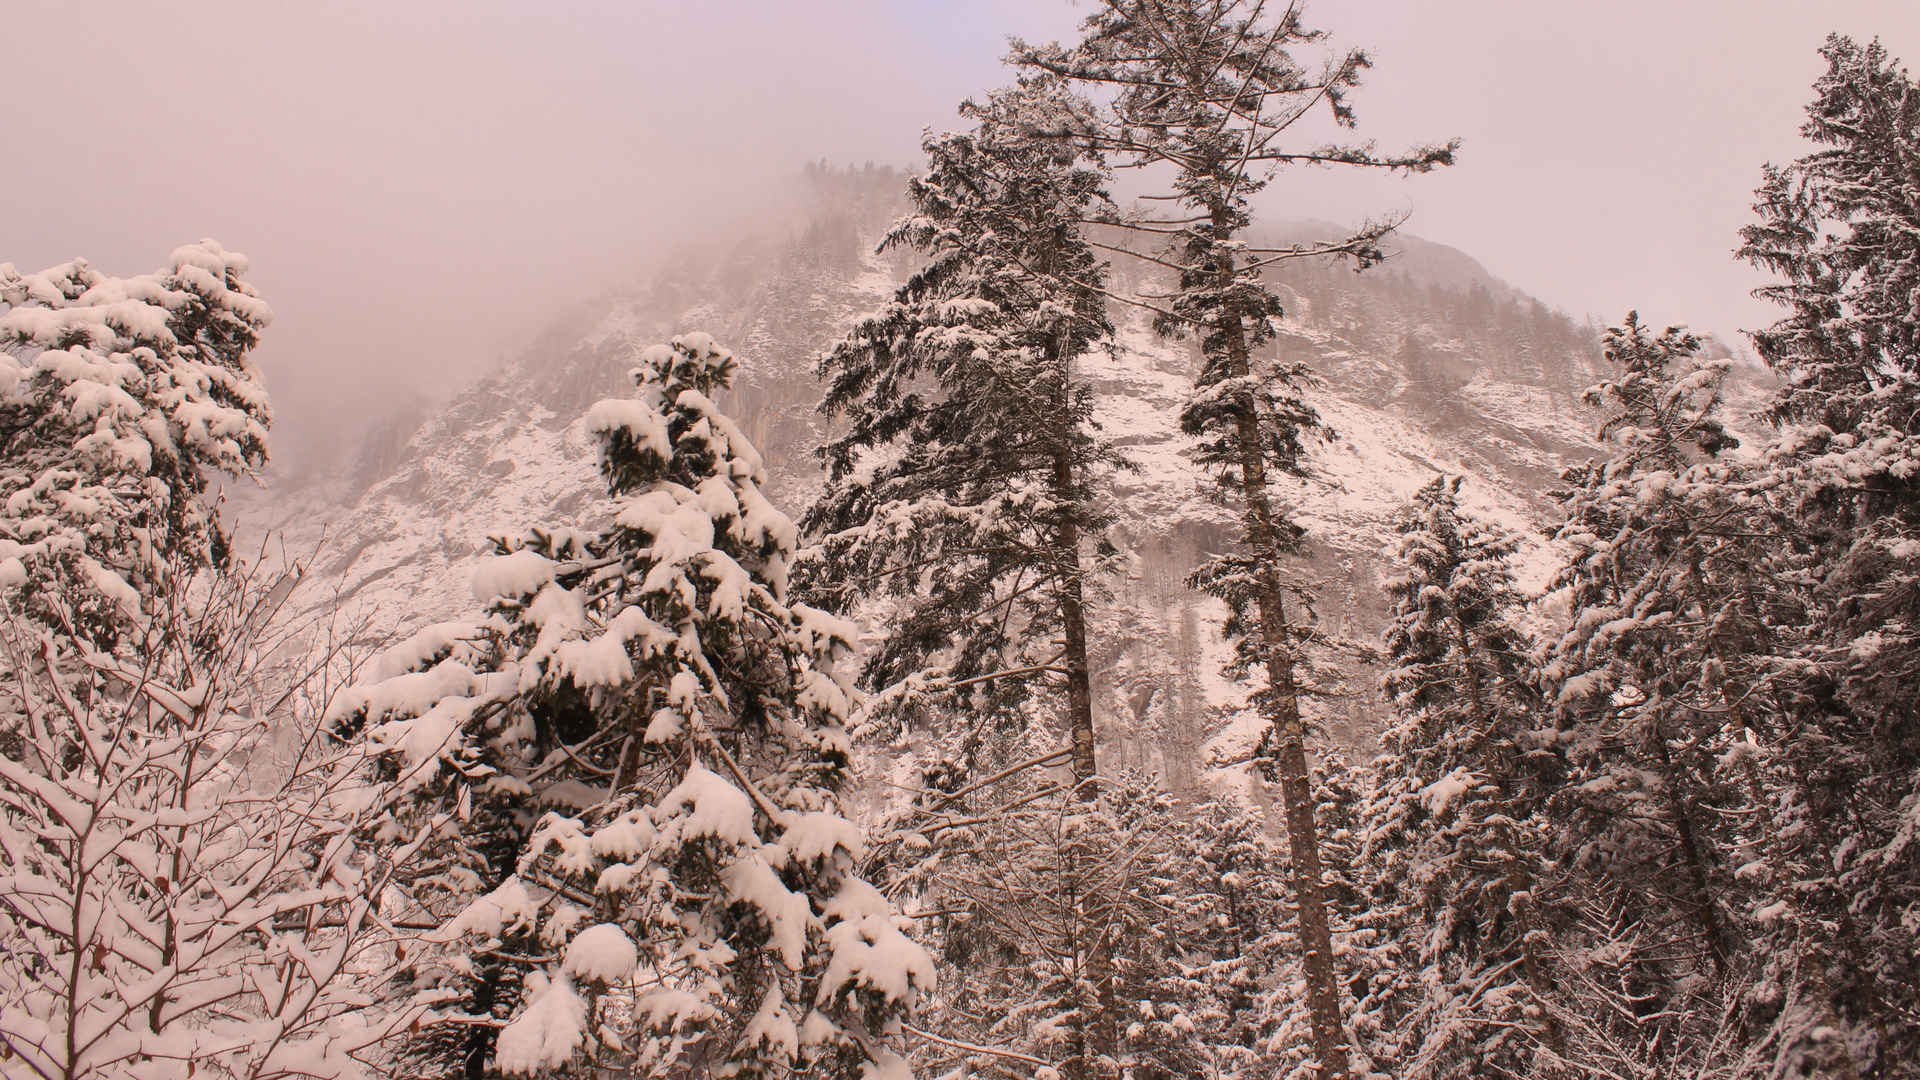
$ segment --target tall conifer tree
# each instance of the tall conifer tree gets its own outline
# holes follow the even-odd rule
[[[1292,126],[1323,104],[1341,127],[1355,122],[1346,97],[1370,62],[1357,50],[1315,67],[1296,60],[1291,51],[1321,38],[1301,23],[1297,4],[1274,16],[1257,0],[1107,0],[1083,23],[1083,38],[1071,47],[1014,44],[1013,62],[1084,86],[1107,101],[1103,109],[1062,114],[1050,121],[1047,134],[1133,164],[1167,170],[1171,186],[1160,198],[1180,208],[1181,216],[1156,223],[1129,223],[1170,242],[1165,254],[1152,257],[1178,278],[1171,300],[1156,307],[1161,332],[1197,336],[1203,360],[1182,428],[1199,440],[1200,456],[1242,511],[1241,544],[1205,565],[1195,580],[1227,601],[1233,613],[1229,629],[1243,640],[1243,659],[1264,672],[1258,704],[1269,725],[1261,754],[1281,789],[1289,839],[1315,1053],[1327,1079],[1347,1076],[1345,1039],[1324,900],[1297,668],[1302,632],[1281,567],[1304,537],[1275,498],[1273,479],[1306,473],[1306,448],[1327,432],[1304,395],[1311,374],[1300,363],[1262,356],[1282,309],[1259,271],[1279,259],[1346,253],[1365,263],[1378,258],[1383,225],[1331,244],[1268,251],[1247,243],[1252,199],[1274,169],[1287,164],[1333,164],[1421,171],[1452,162],[1453,145],[1383,157],[1362,146],[1295,148],[1283,141]]]
[[[823,539],[815,588],[833,594],[890,597],[903,608],[866,666],[865,683],[909,705],[934,699],[992,712],[1005,710],[1036,691],[1062,692],[1076,778],[1090,794],[1096,770],[1087,653],[1087,600],[1094,545],[1108,521],[1093,486],[1118,458],[1093,429],[1091,392],[1075,363],[1112,334],[1099,287],[1105,267],[1080,234],[1080,223],[1105,196],[1103,173],[1070,147],[1026,136],[1029,114],[1065,107],[1060,87],[1041,81],[962,108],[978,129],[927,139],[928,169],[908,186],[915,211],[896,225],[884,245],[912,247],[931,256],[884,310],[866,320],[820,361],[829,386],[821,411],[847,421],[846,432],[823,449],[829,484],[805,523]],[[963,768],[992,762],[977,745],[951,747]]]
[[[923,772],[931,788],[957,792],[988,772],[999,776],[1029,742],[1024,727],[1052,702],[1059,702],[1077,801],[1099,799],[1089,657],[1088,610],[1108,518],[1094,486],[1119,460],[1093,428],[1093,396],[1075,365],[1112,334],[1099,285],[1106,268],[1081,233],[1081,223],[1104,198],[1104,173],[1070,145],[1029,136],[1035,117],[1075,108],[1056,79],[1035,79],[961,108],[977,129],[927,138],[928,169],[908,185],[913,209],[884,242],[925,252],[931,261],[899,289],[892,304],[861,324],[820,362],[829,385],[822,412],[848,421],[846,432],[823,449],[829,484],[806,521],[822,542],[813,587],[851,607],[858,595],[891,607],[890,628],[868,659],[863,681],[879,695],[872,714],[910,725],[928,707],[978,718],[938,731]],[[1090,924],[1077,932],[1098,938],[1084,948],[1089,998],[1071,1011],[1077,1063],[1109,1058],[1117,1051],[1110,928]]]
[[[1786,380],[1769,413],[1782,435],[1767,461],[1764,484],[1792,542],[1780,547],[1781,606],[1800,615],[1783,623],[1769,693],[1780,713],[1778,730],[1760,744],[1780,792],[1781,843],[1796,914],[1769,927],[1770,988],[1778,992],[1770,1039],[1781,1060],[1880,1076],[1920,1057],[1920,867],[1920,699],[1912,689],[1920,664],[1920,365],[1920,84],[1876,41],[1865,45],[1835,34],[1820,50],[1828,68],[1816,81],[1801,132],[1817,149],[1783,167],[1767,168],[1739,254],[1779,279],[1757,293],[1787,309],[1784,318],[1752,336],[1763,359]]]
[[[465,969],[495,961],[520,967],[525,985],[492,1046],[464,1047],[469,1076],[486,1063],[504,1072],[558,1074],[611,1067],[658,1075],[699,1069],[740,1076],[835,1075],[901,1063],[887,1036],[932,978],[931,961],[894,926],[889,904],[854,868],[863,843],[839,804],[850,751],[843,723],[849,696],[832,665],[850,649],[851,627],[787,596],[797,529],[759,493],[766,471],[758,452],[713,401],[735,372],[733,356],[701,333],[641,353],[635,397],[600,401],[587,414],[612,502],[601,529],[538,529],[504,540],[474,582],[489,614],[473,626],[434,628],[396,650],[399,673],[343,696],[338,714],[361,726],[418,794],[411,813],[485,814],[511,861],[476,860],[448,881],[449,901],[466,901],[446,929],[472,945]]]
[[[1649,1005],[1644,1014],[1615,1015],[1607,1041],[1657,1055],[1702,1039],[1701,1029],[1736,996],[1744,974],[1743,889],[1732,860],[1747,839],[1735,824],[1758,810],[1725,767],[1742,744],[1743,658],[1766,633],[1769,600],[1740,467],[1722,456],[1738,444],[1718,417],[1727,361],[1703,361],[1699,339],[1677,327],[1654,334],[1631,312],[1623,325],[1607,331],[1604,352],[1616,375],[1586,394],[1604,413],[1598,435],[1615,450],[1610,458],[1567,472],[1558,537],[1570,560],[1553,585],[1569,606],[1570,626],[1543,651],[1542,684],[1556,712],[1568,778],[1551,800],[1555,839],[1599,922],[1589,929],[1615,943],[1613,949],[1588,948],[1591,957],[1610,956],[1607,973],[1584,968],[1594,990]],[[1639,928],[1626,938],[1614,933],[1613,924]]]
[[[1366,848],[1375,901],[1402,921],[1388,930],[1401,950],[1402,985],[1393,988],[1396,1014],[1385,1025],[1396,1077],[1466,1077],[1492,1070],[1539,1076],[1565,1050],[1550,1008],[1546,947],[1537,905],[1546,843],[1541,804],[1558,779],[1551,731],[1528,681],[1527,643],[1510,621],[1520,602],[1510,575],[1516,540],[1461,509],[1458,479],[1435,478],[1400,512],[1393,575],[1385,584],[1395,608],[1384,642],[1390,667],[1382,682],[1394,710],[1375,768],[1380,784],[1366,815]]]

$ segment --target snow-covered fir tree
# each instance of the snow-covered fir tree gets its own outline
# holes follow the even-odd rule
[[[1828,68],[1816,81],[1801,132],[1816,148],[1787,166],[1767,168],[1739,254],[1777,279],[1757,294],[1786,308],[1784,318],[1752,336],[1760,356],[1786,381],[1768,415],[1781,430],[1761,479],[1780,523],[1778,576],[1782,634],[1765,649],[1773,666],[1763,700],[1780,713],[1755,746],[1775,793],[1781,900],[1765,922],[1767,1042],[1779,1068],[1862,1075],[1910,1075],[1920,1051],[1920,922],[1920,720],[1913,680],[1920,661],[1920,439],[1913,420],[1920,407],[1920,85],[1882,46],[1835,35],[1820,50]]]
[[[1110,933],[1114,940],[1114,1006],[1120,1075],[1145,1080],[1167,1080],[1219,1073],[1220,1060],[1214,1043],[1232,1038],[1235,1017],[1214,1013],[1220,987],[1209,980],[1228,973],[1217,962],[1233,963],[1235,941],[1221,939],[1220,914],[1234,899],[1245,899],[1249,889],[1273,884],[1253,866],[1244,877],[1234,878],[1231,860],[1248,854],[1228,838],[1217,838],[1212,851],[1229,863],[1222,869],[1196,858],[1203,832],[1153,777],[1122,776],[1109,797],[1105,847],[1126,854],[1124,879],[1118,883]],[[1240,930],[1258,934],[1258,923],[1249,917]],[[1247,966],[1257,966],[1261,957],[1257,950]]]
[[[810,585],[845,608],[874,614],[886,627],[866,663],[868,730],[919,743],[921,781],[929,788],[920,827],[1026,794],[1024,770],[1067,758],[1073,781],[1033,811],[1071,822],[1102,821],[1090,675],[1089,602],[1095,595],[1109,510],[1097,496],[1099,481],[1120,462],[1094,428],[1091,389],[1076,371],[1081,356],[1105,345],[1112,332],[1100,290],[1106,268],[1080,230],[1104,199],[1104,173],[1070,145],[1031,136],[1035,116],[1076,108],[1056,80],[1034,79],[961,108],[976,129],[926,139],[927,169],[908,184],[913,212],[894,226],[884,246],[911,248],[930,256],[885,309],[864,320],[820,361],[828,386],[822,411],[847,421],[845,433],[823,448],[829,483],[807,520],[821,542]],[[1003,978],[993,991],[1026,1022],[1072,1032],[1054,1051],[1072,1076],[1109,1067],[1119,1052],[1113,967],[1107,951],[1118,938],[1092,911],[1124,909],[1126,896],[1088,900],[1062,917],[1080,921],[1067,935],[1085,954],[1059,970],[1067,980]],[[1006,873],[1005,891],[1048,869],[995,858],[982,868]],[[949,830],[916,858],[954,859],[949,848],[970,838]],[[1054,848],[1021,841],[1001,852],[1051,860]],[[1094,876],[1087,886],[1127,888],[1131,879]],[[1036,758],[1029,752],[1036,741],[1053,743]]]
[[[1511,622],[1521,603],[1509,571],[1518,541],[1459,507],[1460,479],[1442,477],[1422,488],[1398,516],[1394,574],[1384,585],[1395,604],[1384,642],[1389,667],[1382,681],[1393,711],[1374,770],[1377,780],[1364,820],[1369,922],[1395,942],[1397,977],[1372,985],[1359,1010],[1384,1013],[1372,1051],[1376,1067],[1398,1078],[1434,1078],[1500,1074],[1548,1076],[1564,1047],[1548,1001],[1547,936],[1537,908],[1547,846],[1540,811],[1558,779],[1552,735],[1528,681],[1527,642]]]
[[[1405,962],[1406,931],[1409,921],[1395,882],[1381,880],[1378,860],[1369,848],[1368,825],[1384,780],[1370,765],[1352,762],[1338,747],[1326,746],[1316,756],[1312,782],[1319,795],[1317,821],[1324,856],[1326,892],[1332,936],[1342,956],[1342,986],[1354,1002],[1348,1020],[1355,1075],[1372,1080],[1389,1075],[1401,1045],[1401,1022],[1420,973]],[[1297,975],[1289,975],[1268,992],[1263,1009],[1271,1054],[1278,1056],[1282,1076],[1308,1078],[1313,1064],[1310,1034],[1297,1005]],[[1298,969],[1298,957],[1288,956],[1292,969]]]
[[[1347,1076],[1345,1036],[1325,908],[1296,662],[1301,636],[1281,568],[1303,536],[1275,499],[1272,479],[1305,472],[1305,448],[1325,431],[1304,395],[1311,373],[1297,361],[1259,355],[1272,338],[1281,303],[1259,274],[1262,267],[1291,258],[1345,253],[1365,262],[1377,258],[1384,225],[1334,244],[1279,250],[1253,248],[1243,236],[1252,222],[1249,200],[1281,164],[1324,163],[1423,171],[1451,162],[1451,145],[1380,157],[1364,146],[1299,149],[1286,141],[1289,128],[1324,103],[1337,126],[1354,123],[1347,97],[1369,60],[1356,50],[1313,66],[1292,53],[1320,37],[1303,26],[1297,5],[1275,13],[1257,0],[1114,0],[1090,14],[1073,46],[1014,44],[1012,62],[1093,89],[1108,102],[1104,109],[1058,113],[1044,133],[1103,155],[1170,171],[1170,189],[1154,193],[1181,211],[1167,222],[1114,221],[1172,241],[1156,261],[1174,272],[1178,284],[1158,310],[1157,329],[1198,338],[1203,360],[1182,428],[1199,439],[1199,454],[1244,517],[1240,545],[1202,567],[1195,580],[1233,608],[1229,629],[1243,641],[1243,659],[1260,669],[1266,683],[1257,696],[1269,730],[1261,752],[1283,794],[1316,1054],[1328,1080]]]
[[[1097,484],[1117,458],[1093,428],[1091,388],[1076,374],[1076,361],[1112,335],[1099,287],[1106,271],[1080,227],[1104,197],[1102,172],[1069,147],[1028,135],[1032,115],[1070,107],[1058,85],[1039,79],[961,109],[978,127],[926,139],[927,169],[908,184],[914,212],[896,224],[884,246],[908,246],[930,256],[884,309],[863,321],[820,361],[828,386],[821,411],[846,420],[846,432],[823,448],[829,483],[806,522],[822,541],[813,588],[846,604],[889,605],[888,630],[869,656],[862,681],[882,696],[869,712],[899,716],[930,704],[1005,717],[1030,694],[1061,699],[1076,774],[1092,794],[1095,749],[1088,665],[1087,606],[1108,511],[1097,498]],[[1006,762],[978,729],[945,737],[938,753],[960,772]]]
[[[1604,417],[1598,433],[1614,455],[1567,473],[1559,535],[1569,562],[1552,585],[1570,623],[1544,650],[1540,680],[1555,712],[1567,775],[1548,800],[1556,851],[1568,864],[1569,888],[1586,905],[1590,930],[1612,941],[1612,949],[1587,948],[1573,975],[1595,999],[1580,1009],[1610,1045],[1639,1046],[1656,1059],[1702,1040],[1696,1026],[1730,1007],[1744,979],[1745,916],[1741,821],[1763,812],[1729,769],[1746,743],[1740,711],[1750,685],[1741,659],[1765,633],[1770,600],[1739,467],[1723,455],[1737,444],[1718,416],[1726,363],[1701,360],[1699,339],[1676,327],[1654,334],[1631,315],[1605,336],[1606,356],[1618,375],[1587,393]],[[1609,1014],[1605,1001],[1634,1007]],[[1612,928],[1636,927],[1629,941]]]
[[[13,594],[32,616],[96,646],[110,647],[147,600],[166,590],[169,571],[223,565],[227,542],[206,495],[212,475],[245,475],[264,461],[271,408],[250,353],[272,313],[245,279],[248,259],[205,239],[174,251],[167,269],[124,279],[105,275],[82,259],[28,275],[0,263],[0,584],[14,589],[32,580],[38,587]]]
[[[735,373],[734,357],[701,333],[639,354],[636,397],[600,401],[588,411],[611,501],[604,527],[539,529],[505,539],[475,579],[487,616],[469,627],[439,626],[399,648],[395,664],[408,670],[344,696],[337,715],[386,752],[419,797],[412,811],[488,817],[486,844],[515,851],[510,867],[492,851],[447,876],[442,904],[463,902],[443,933],[465,944],[465,954],[423,962],[456,972],[515,966],[521,987],[493,1005],[507,1016],[491,1046],[459,1046],[470,1071],[490,1052],[493,1070],[565,1076],[615,1068],[653,1074],[902,1076],[896,1038],[901,1017],[931,984],[932,961],[896,927],[888,902],[854,870],[864,842],[839,803],[848,763],[847,691],[833,665],[849,649],[850,626],[787,595],[796,528],[759,493],[766,469],[757,451],[713,401]]]
[[[1190,809],[1176,828],[1176,875],[1163,893],[1175,947],[1174,962],[1162,978],[1178,991],[1165,994],[1183,1005],[1188,1022],[1194,1025],[1207,1055],[1202,1075],[1239,1078],[1284,1075],[1285,1048],[1274,1046],[1277,1015],[1292,1010],[1291,993],[1298,968],[1287,939],[1291,916],[1285,881],[1284,860],[1259,817],[1237,799],[1216,797]]]

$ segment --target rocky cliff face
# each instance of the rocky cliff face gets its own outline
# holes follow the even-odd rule
[[[492,535],[594,515],[603,489],[579,417],[595,399],[625,392],[628,350],[695,329],[708,331],[742,357],[743,374],[728,406],[762,449],[774,472],[768,496],[797,517],[818,483],[812,449],[822,438],[812,357],[889,294],[909,266],[904,258],[872,251],[899,202],[900,177],[884,170],[845,173],[812,169],[792,228],[739,241],[726,251],[679,258],[646,287],[613,294],[560,319],[523,354],[431,414],[403,406],[367,434],[353,464],[328,484],[270,489],[244,501],[248,521],[282,532],[292,551],[320,550],[304,594],[308,605],[342,604],[399,630],[470,611],[469,575]],[[1379,587],[1394,509],[1438,471],[1466,475],[1468,504],[1519,532],[1534,534],[1558,471],[1595,450],[1577,392],[1599,374],[1595,327],[1578,326],[1490,276],[1465,254],[1407,237],[1390,263],[1360,275],[1340,265],[1293,265],[1273,278],[1288,306],[1287,329],[1274,346],[1306,358],[1326,381],[1315,401],[1338,436],[1316,453],[1317,479],[1285,493],[1312,536],[1309,554],[1293,571],[1317,591],[1317,623],[1325,638],[1315,710],[1332,739],[1358,744],[1379,712],[1367,650],[1387,616]],[[1219,607],[1184,587],[1188,570],[1233,534],[1233,519],[1192,464],[1176,421],[1196,362],[1191,344],[1157,339],[1138,313],[1121,311],[1116,348],[1084,368],[1099,393],[1101,423],[1140,467],[1113,484],[1120,512],[1114,541],[1132,560],[1099,616],[1098,710],[1108,761],[1158,770],[1179,788],[1244,755],[1255,731],[1238,688],[1220,676]],[[1535,540],[1527,569],[1537,584],[1550,572],[1551,555]],[[1123,289],[1153,268],[1117,267]],[[1304,224],[1278,231],[1293,238],[1316,231]]]

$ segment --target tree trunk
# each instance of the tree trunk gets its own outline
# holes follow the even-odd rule
[[[1300,710],[1293,654],[1279,574],[1280,559],[1254,402],[1250,395],[1241,402],[1236,422],[1246,540],[1260,567],[1256,589],[1261,647],[1270,685],[1261,705],[1269,726],[1273,755],[1268,769],[1281,788],[1313,1040],[1322,1080],[1345,1080],[1349,1071],[1346,1042],[1334,969],[1312,790],[1304,747],[1305,727]],[[1251,373],[1249,351],[1238,312],[1228,311],[1224,327],[1230,376],[1244,380]],[[1230,290],[1236,275],[1229,257],[1219,262],[1220,287]]]
[[[1069,519],[1062,521],[1057,536],[1055,556],[1060,562],[1058,597],[1063,632],[1064,660],[1067,673],[1068,707],[1072,767],[1078,797],[1090,803],[1098,795],[1085,610],[1079,551],[1080,539],[1076,523]],[[1073,465],[1067,448],[1056,451],[1054,467],[1055,494],[1064,499],[1073,491]]]
[[[1078,508],[1070,432],[1062,431],[1054,444],[1052,490],[1062,515],[1057,528],[1053,555],[1057,565],[1057,595],[1061,618],[1068,693],[1068,722],[1075,798],[1091,806],[1099,796],[1091,697],[1090,670],[1077,512]],[[1117,1048],[1117,1000],[1110,925],[1089,926],[1092,937],[1088,944],[1087,973],[1095,988],[1094,1015],[1085,1020],[1083,1074],[1092,1077],[1091,1058],[1112,1058]],[[1061,339],[1065,335],[1056,336],[1060,416],[1067,417],[1073,383]]]
[[[1090,804],[1098,795],[1086,621],[1080,547],[1079,519],[1080,503],[1073,454],[1073,385],[1071,329],[1063,324],[1053,331],[1047,345],[1053,376],[1056,417],[1060,425],[1052,433],[1052,493],[1059,515],[1052,552],[1067,678],[1071,762],[1078,798]],[[1064,227],[1056,231],[1053,247],[1038,261],[1041,273],[1051,273],[1058,246],[1073,241],[1072,231]]]
[[[1689,906],[1707,947],[1708,958],[1717,978],[1724,980],[1728,973],[1728,959],[1732,952],[1729,936],[1718,917],[1704,852],[1680,789],[1680,776],[1672,760],[1662,715],[1656,712],[1651,733],[1651,741],[1661,767],[1661,778],[1670,819],[1674,827],[1689,887],[1693,893],[1693,901]]]

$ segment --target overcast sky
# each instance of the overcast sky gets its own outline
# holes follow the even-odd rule
[[[1007,81],[998,61],[1009,33],[1039,40],[1069,35],[1086,6],[1050,0],[855,0],[841,3],[482,0],[83,2],[7,0],[0,66],[11,92],[0,160],[0,258],[29,271],[81,254],[114,274],[153,269],[178,242],[209,235],[254,257],[256,281],[279,316],[259,353],[282,411],[307,418],[404,387],[448,383],[498,358],[555,306],[603,291],[660,246],[725,226],[805,159],[913,165],[921,129],[951,125],[956,101]],[[1392,145],[1462,137],[1461,164],[1442,174],[1402,181],[1325,172],[1281,180],[1264,198],[1274,216],[1354,220],[1386,210],[1411,210],[1410,231],[1462,248],[1507,280],[1574,314],[1616,318],[1627,308],[1731,336],[1772,317],[1746,294],[1760,279],[1730,259],[1762,163],[1800,153],[1796,132],[1826,32],[1879,37],[1911,66],[1920,63],[1920,4],[1907,0],[1535,0],[1319,0],[1308,20],[1373,53],[1377,68],[1357,98],[1362,135]]]

